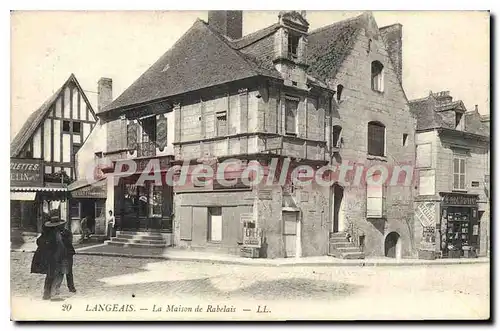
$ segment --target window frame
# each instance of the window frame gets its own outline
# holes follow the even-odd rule
[[[377,60],[371,62],[371,89],[376,92],[383,93],[384,91],[384,84],[385,68],[382,62],[381,62]],[[374,74],[375,70],[373,69],[377,69],[377,74]]]
[[[296,136],[298,135],[298,113],[300,105],[300,98],[291,96],[285,96],[284,104],[285,112],[285,135]],[[293,128],[294,131],[290,131],[290,129],[288,126],[288,115],[290,112],[290,108],[289,110],[288,106],[291,103],[295,103],[296,105],[293,116],[294,121]]]
[[[72,133],[72,125],[71,121],[67,120],[63,120],[62,123],[62,132],[65,133]],[[69,124],[68,125],[68,129],[66,131],[65,127],[65,123]]]
[[[366,200],[365,213],[366,219],[383,219],[387,217],[387,181],[378,186],[376,185],[370,185],[366,182]],[[368,201],[371,199],[380,198],[380,214],[369,214],[368,205]],[[380,187],[380,197],[373,195],[374,194],[369,195],[369,190],[375,187]]]
[[[292,59],[293,60],[297,60],[299,57],[299,52],[300,42],[301,36],[295,33],[289,31],[288,34],[288,41],[287,50],[288,58]],[[295,48],[295,52],[294,54],[294,49]],[[294,47],[294,43],[296,47]]]
[[[81,122],[77,121],[72,121],[71,128],[71,132],[75,134],[80,134],[82,131],[82,126]],[[77,124],[79,129],[77,130],[79,131],[75,131],[75,124]]]
[[[370,121],[367,125],[367,153],[369,156],[382,157],[386,157],[387,151],[387,138],[386,127],[382,122],[376,121]],[[383,142],[382,151],[382,155],[375,153],[380,147],[376,148],[371,145],[375,143],[371,137],[375,135],[369,133],[373,131],[370,130],[371,127],[375,127],[383,129],[382,144]],[[377,150],[372,150],[375,149]]]
[[[228,120],[227,111],[223,110],[225,111],[220,111],[216,112],[215,116],[216,124],[215,122],[216,136],[219,137],[223,137],[228,135]],[[221,126],[220,125],[221,121],[225,121],[225,126],[224,130],[221,130]],[[219,121],[220,118],[224,118],[223,120]]]
[[[467,191],[467,184],[466,186],[467,180],[466,170],[467,168],[467,156],[462,154],[455,153],[453,154],[452,163],[452,172],[453,176],[452,185],[452,190],[455,191],[463,191],[461,192]],[[455,172],[455,160],[459,160],[458,167],[458,172]],[[463,173],[461,172],[460,171],[460,161],[463,161]],[[456,183],[455,178],[458,174],[458,183]],[[463,175],[463,181],[459,178]],[[460,184],[464,184],[462,188]],[[458,184],[458,187],[456,187],[456,184]]]

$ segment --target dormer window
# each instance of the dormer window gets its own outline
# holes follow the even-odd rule
[[[371,64],[371,86],[372,90],[379,92],[383,92],[384,90],[384,67],[381,62],[377,61],[373,61]]]
[[[298,57],[298,49],[300,37],[298,35],[291,33],[289,33],[288,36],[288,54],[289,58],[296,60]]]

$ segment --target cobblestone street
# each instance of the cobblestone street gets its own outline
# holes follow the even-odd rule
[[[262,304],[273,308],[273,318],[309,318],[316,317],[336,319],[371,318],[486,318],[489,314],[489,264],[470,265],[369,267],[319,267],[315,266],[275,267],[234,265],[176,261],[76,255],[74,273],[78,293],[70,296],[63,282],[64,302],[83,306],[99,303],[103,300],[126,303],[166,302],[185,305],[189,302],[209,302],[251,306]],[[58,306],[62,303],[42,302],[41,297],[44,275],[29,274],[32,253],[11,252],[11,289],[15,302],[26,302]],[[261,315],[246,318],[265,318]]]

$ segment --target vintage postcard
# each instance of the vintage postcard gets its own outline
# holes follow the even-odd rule
[[[457,319],[486,320],[490,318],[490,13],[486,11],[235,11],[11,11],[11,140],[10,145],[11,319],[16,321],[229,320],[414,320]]]

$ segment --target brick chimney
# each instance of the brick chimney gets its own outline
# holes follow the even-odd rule
[[[238,39],[242,37],[242,11],[208,11],[208,24],[222,34],[231,39]]]
[[[399,80],[402,84],[402,29],[402,25],[398,23],[391,25],[379,28],[379,30],[387,46],[388,53]]]
[[[103,107],[104,108],[111,103],[112,99],[112,79],[103,77],[99,79],[98,84],[98,112],[102,111]]]

